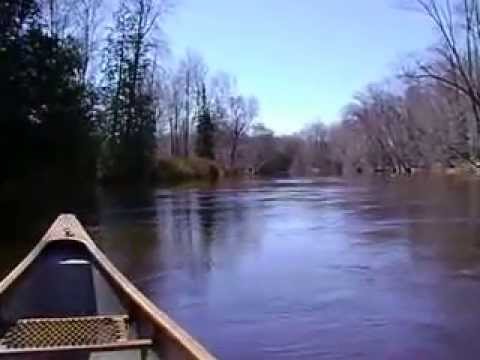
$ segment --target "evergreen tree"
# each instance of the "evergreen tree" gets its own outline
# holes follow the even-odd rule
[[[85,86],[79,81],[80,55],[76,42],[71,38],[62,39],[44,32],[38,5],[35,1],[28,0],[0,2],[0,106],[2,113],[0,120],[0,162],[2,166],[0,181],[15,178],[29,176],[33,174],[45,176],[55,175],[76,176],[81,173],[84,180],[87,173],[93,176],[95,169],[95,155],[92,144],[92,120],[90,95]]]
[[[201,89],[200,104],[197,126],[196,154],[200,157],[211,159],[215,158],[214,150],[215,132],[215,128],[207,99],[205,84],[203,84]]]

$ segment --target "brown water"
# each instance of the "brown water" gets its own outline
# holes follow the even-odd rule
[[[221,359],[478,359],[480,355],[480,202],[480,181],[430,177],[384,181],[380,179],[350,181],[339,179],[258,181],[213,187],[133,191],[111,194],[99,191],[92,203],[67,208],[78,212],[109,257],[156,303],[190,331]],[[3,241],[0,259],[0,273],[4,273],[27,251],[50,218],[45,217],[34,226],[25,221],[23,228],[31,230],[26,241]],[[18,232],[8,239],[18,238]]]

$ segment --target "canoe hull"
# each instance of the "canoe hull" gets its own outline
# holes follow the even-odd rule
[[[74,215],[60,215],[42,239],[30,253],[0,284],[0,336],[18,319],[42,317],[46,318],[57,317],[110,315],[123,313],[129,316],[134,337],[152,339],[154,346],[150,349],[163,359],[194,359],[209,360],[214,358],[209,352],[165,313],[160,310],[149,300],[123,275],[116,268],[97,247]]]

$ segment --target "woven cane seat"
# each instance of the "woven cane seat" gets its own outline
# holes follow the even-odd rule
[[[102,350],[103,346],[106,350],[117,347],[130,347],[127,345],[151,345],[150,340],[129,342],[128,337],[128,316],[95,316],[92,317],[50,318],[36,319],[25,319],[19,320],[11,327],[7,331],[0,341],[0,354],[3,352],[13,352],[25,350],[30,351],[42,351],[88,349],[90,348]]]

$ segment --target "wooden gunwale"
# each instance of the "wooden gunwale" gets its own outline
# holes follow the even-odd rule
[[[149,322],[153,325],[155,329],[174,342],[182,351],[185,355],[186,359],[199,360],[215,360],[216,358],[211,354],[198,342],[164,312],[159,309],[148,299],[118,270],[95,244],[81,224],[73,214],[60,214],[39,242],[31,251],[0,283],[0,295],[6,291],[22,274],[42,252],[48,244],[57,241],[71,241],[80,243],[84,245],[115,287],[125,294],[132,304],[136,306]]]

